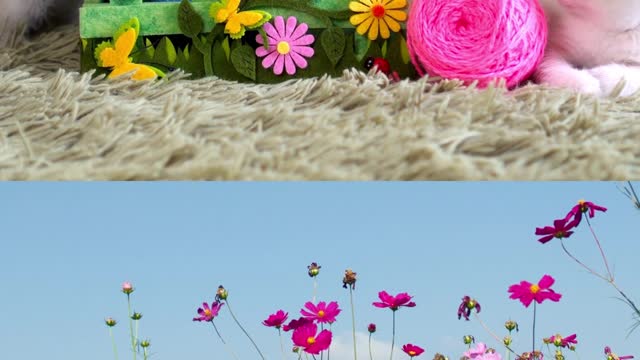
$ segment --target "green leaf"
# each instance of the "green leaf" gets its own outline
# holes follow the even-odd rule
[[[323,31],[320,36],[321,44],[326,54],[333,66],[334,66],[339,62],[342,57],[344,53],[346,40],[344,32],[342,28],[335,27],[331,27]]]
[[[230,58],[230,51],[231,53],[229,42],[229,38],[227,37],[226,36],[222,42],[222,48],[224,52],[227,59],[228,61]]]
[[[183,34],[191,38],[195,37],[203,31],[204,25],[203,20],[199,14],[196,11],[188,0],[182,0],[179,6],[178,17],[179,28]]]
[[[153,62],[159,64],[163,65],[168,67],[173,66],[177,58],[176,50],[171,40],[167,37],[163,37],[157,47],[156,46]]]
[[[236,48],[231,52],[230,59],[237,72],[248,78],[255,81],[256,79],[256,59],[253,48],[248,45],[243,45]]]
[[[356,32],[354,32],[354,36],[355,52],[357,60],[359,61],[363,60],[364,57],[367,53],[371,44],[371,40],[368,39],[368,37],[361,35]]]
[[[400,38],[401,44],[400,43],[400,48],[402,60],[404,64],[408,64],[410,61],[410,55],[408,49],[406,40],[402,35],[398,34]]]
[[[388,41],[386,40],[385,40],[381,49],[382,53],[382,57],[385,58],[386,58],[388,45]]]

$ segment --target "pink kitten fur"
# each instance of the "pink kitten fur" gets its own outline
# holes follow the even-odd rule
[[[534,76],[538,82],[560,87],[567,87],[575,90],[600,96],[608,96],[622,79],[626,83],[620,95],[628,96],[640,89],[640,0],[541,0],[549,21],[549,42],[544,59]]]

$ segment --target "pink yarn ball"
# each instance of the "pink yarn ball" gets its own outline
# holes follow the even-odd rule
[[[421,76],[425,74],[463,80],[467,84],[477,80],[480,87],[484,87],[493,80],[504,78],[508,87],[512,88],[528,78],[541,62],[547,41],[548,30],[544,12],[538,0],[412,0],[407,26],[407,43],[412,62]]]

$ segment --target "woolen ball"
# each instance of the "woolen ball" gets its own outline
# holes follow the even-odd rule
[[[412,0],[407,23],[407,43],[412,62],[419,75],[439,76],[450,79],[457,78],[468,84],[477,80],[480,88],[498,79],[505,79],[507,87],[512,88],[528,79],[542,60],[547,41],[548,30],[544,12],[538,0]]]

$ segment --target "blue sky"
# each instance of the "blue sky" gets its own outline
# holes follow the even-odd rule
[[[375,358],[386,358],[391,334],[391,311],[370,306],[380,290],[411,293],[418,307],[398,311],[396,344],[415,343],[427,349],[421,359],[431,359],[437,350],[457,360],[465,348],[460,339],[465,333],[498,347],[476,321],[457,320],[456,309],[463,294],[474,296],[482,305],[481,318],[502,337],[504,321],[510,318],[521,324],[513,346],[524,351],[530,349],[532,310],[508,298],[507,287],[521,280],[537,281],[546,272],[557,279],[554,289],[564,295],[559,303],[546,302],[538,307],[537,335],[578,333],[580,359],[601,359],[603,346],[609,345],[618,353],[640,355],[640,329],[626,339],[627,328],[632,324],[629,308],[617,300],[611,287],[580,269],[563,253],[557,240],[541,246],[536,240],[534,229],[564,215],[581,197],[609,207],[607,214],[598,213],[593,222],[621,287],[640,303],[640,283],[637,278],[638,236],[640,214],[612,183],[489,183],[60,183],[7,183],[0,186],[3,247],[0,253],[0,281],[3,285],[0,358],[7,359],[114,359],[104,318],[111,315],[120,322],[114,329],[120,359],[131,358],[127,350],[126,296],[118,291],[122,281],[131,280],[136,288],[132,298],[134,309],[142,313],[139,337],[151,339],[153,359],[223,359],[228,358],[210,325],[190,321],[203,301],[212,301],[218,284],[228,288],[232,309],[269,359],[281,359],[277,332],[260,324],[269,314],[281,308],[297,317],[301,306],[313,296],[313,281],[306,275],[306,266],[314,260],[323,266],[318,279],[318,300],[338,301],[343,311],[333,326],[336,345],[331,360],[351,359],[351,323],[348,291],[340,287],[345,268],[358,272],[355,300],[360,359],[366,359],[366,325],[373,321],[379,327],[374,336]],[[241,359],[259,359],[225,309],[215,323]],[[566,244],[579,258],[601,270],[601,260],[587,227],[581,226]]]

